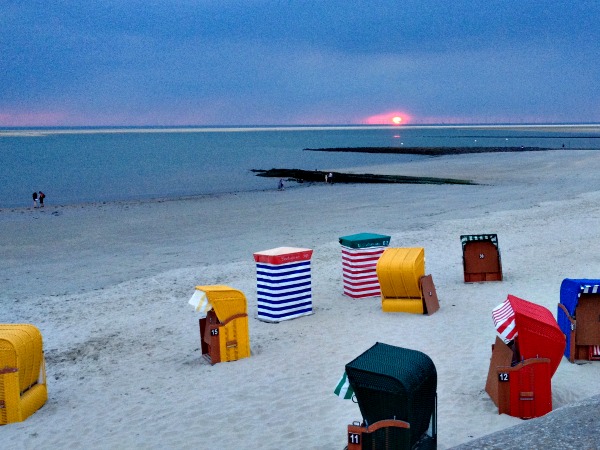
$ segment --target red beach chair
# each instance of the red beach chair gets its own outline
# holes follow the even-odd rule
[[[565,338],[551,312],[546,308],[508,294],[507,300],[493,311],[492,315],[499,334],[493,347],[486,385],[486,391],[498,407],[500,414],[505,413],[509,415],[526,419],[544,415],[552,410],[551,378],[560,364],[565,346]]]

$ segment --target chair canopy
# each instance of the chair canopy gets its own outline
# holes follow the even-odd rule
[[[279,265],[302,261],[306,261],[310,260],[313,253],[313,249],[290,247],[278,247],[276,248],[261,251],[253,253],[254,260],[258,263]]]
[[[406,299],[422,299],[422,294],[419,282],[421,277],[425,275],[425,259],[424,248],[387,248],[382,254],[379,259],[376,266],[376,270],[380,285],[383,298]]]
[[[514,328],[516,332],[512,335],[518,339],[518,348],[521,359],[539,358],[550,358],[551,377],[560,363],[565,347],[565,337],[552,314],[547,308],[508,294],[506,302],[513,311]],[[510,316],[503,324],[511,321]]]
[[[339,237],[339,243],[343,246],[351,248],[357,249],[388,246],[391,238],[390,236],[377,234],[373,233],[360,233],[352,235],[344,236]]]
[[[43,345],[42,336],[38,328],[30,324],[0,324],[0,369],[9,367],[18,369],[20,393],[22,393],[38,382],[43,377],[44,367]]]
[[[465,246],[470,242],[485,241],[489,241],[499,250],[497,234],[478,234],[474,235],[461,235],[460,238],[462,245],[464,251]]]
[[[32,324],[0,324],[0,425],[16,422],[20,422],[28,418],[46,403],[48,396],[47,391],[42,337],[39,329]]]
[[[214,310],[217,317],[220,322],[224,322],[231,317],[240,314],[247,314],[247,302],[244,294],[240,291],[224,285],[212,285],[208,286],[196,286],[196,290],[204,292],[208,301]]]
[[[415,444],[428,429],[432,416],[435,412],[435,403],[437,384],[437,374],[435,366],[430,358],[422,352],[389,345],[379,342],[345,366],[346,373],[359,405],[363,418],[367,425],[371,425],[379,421],[389,419],[403,420],[410,423],[411,445]]]
[[[562,281],[560,289],[560,303],[565,306],[571,316],[575,316],[575,311],[581,294],[600,294],[600,279],[571,279],[567,278]]]

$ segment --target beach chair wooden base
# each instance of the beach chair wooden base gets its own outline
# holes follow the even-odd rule
[[[551,375],[550,358],[530,358],[511,367],[514,354],[513,350],[497,337],[493,349],[485,390],[498,408],[499,414],[504,414],[525,419],[543,416],[552,410]]]
[[[531,358],[520,363],[513,367],[500,367],[495,370],[499,381],[499,412],[524,419],[528,419],[542,416],[552,411],[551,375],[549,358]]]
[[[600,361],[600,354],[594,350],[595,346],[587,345],[578,345],[575,343],[576,339],[572,333],[571,342],[572,342],[570,355],[568,359],[571,363],[575,363],[577,361]]]
[[[410,448],[410,426],[408,422],[390,419],[377,422],[367,427],[362,424],[356,423],[348,426],[348,450],[377,449],[385,450],[389,449]]]
[[[199,319],[201,347],[203,357],[213,365],[220,362],[233,361],[250,356],[250,352],[248,334],[247,317],[247,313],[242,313],[231,316],[224,322],[219,321],[214,310],[209,310],[207,314],[206,318]]]
[[[467,283],[485,282],[494,281],[502,281],[502,274],[497,272],[493,272],[489,273],[464,273],[464,282]]]
[[[221,362],[219,328],[219,322],[213,310],[209,310],[205,318],[200,319],[200,335],[202,355],[205,359],[213,365],[216,363]]]
[[[598,346],[588,345],[581,345],[573,344],[569,359],[570,363],[575,363],[575,361],[600,361],[600,353],[596,350]],[[575,339],[572,338],[574,342]]]
[[[575,317],[571,316],[565,306],[561,303],[558,304],[559,309],[564,313],[568,320],[570,325],[569,334],[569,344],[570,344],[568,360],[573,364],[576,360],[589,361],[596,361],[600,360],[600,354],[594,349],[600,346],[600,301],[596,295],[585,295],[580,298],[579,303],[575,310]]]
[[[496,341],[492,346],[492,353],[486,383],[485,390],[488,394],[496,406],[499,406],[499,392],[498,394],[499,384],[496,373],[496,368],[510,366],[513,359],[513,349],[507,345],[498,337],[496,337]]]

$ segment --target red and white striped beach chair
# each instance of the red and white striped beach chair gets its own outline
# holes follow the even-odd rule
[[[492,316],[498,335],[493,347],[485,390],[498,407],[499,412],[526,419],[544,415],[552,410],[551,379],[561,361],[565,345],[565,337],[551,312],[544,307],[510,295],[505,302],[493,309]]]

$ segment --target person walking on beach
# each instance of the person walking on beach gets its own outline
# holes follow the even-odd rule
[[[37,202],[38,196],[37,192],[34,191],[32,195],[33,203],[33,207],[36,208],[37,208]]]
[[[40,207],[44,207],[44,203],[45,195],[42,191],[39,191],[39,199]]]
[[[283,179],[279,179],[278,186],[278,190],[281,191],[285,189],[284,186]]]

